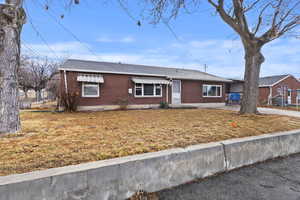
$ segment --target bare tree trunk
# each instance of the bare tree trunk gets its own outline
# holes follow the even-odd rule
[[[25,21],[25,13],[23,9],[19,5],[12,1],[7,2],[11,4],[0,4],[0,133],[12,133],[16,132],[20,129],[19,106],[18,94],[17,71],[20,64],[20,35],[23,25]]]
[[[28,98],[28,90],[24,90],[25,97],[26,101]]]
[[[259,47],[257,48],[252,46],[250,47],[246,47],[245,50],[245,63],[246,61],[245,67],[244,84],[243,95],[240,112],[242,114],[258,114],[257,105],[259,93],[259,78],[261,66],[264,61],[264,57],[261,52],[261,48]]]

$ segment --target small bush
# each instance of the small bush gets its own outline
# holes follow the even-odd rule
[[[68,112],[73,112],[77,111],[79,96],[79,93],[77,92],[68,92],[70,93],[65,93],[61,95],[61,103],[64,108],[65,111]]]
[[[126,110],[128,108],[129,102],[128,98],[124,97],[126,98],[119,98],[117,101],[118,106],[119,104],[120,110]]]
[[[159,108],[164,109],[170,108],[169,107],[169,106],[167,102],[160,102],[160,104]]]

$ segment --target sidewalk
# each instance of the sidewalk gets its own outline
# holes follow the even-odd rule
[[[275,160],[240,169],[203,180],[176,187],[172,189],[162,191],[157,193],[160,200],[237,200],[296,200],[300,199],[300,155],[298,154],[287,158]]]

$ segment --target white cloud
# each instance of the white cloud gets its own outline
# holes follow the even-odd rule
[[[167,46],[162,46],[158,48],[148,49],[139,49],[135,52],[114,52],[110,53],[94,52],[90,52],[91,46],[77,42],[68,42],[49,44],[50,48],[54,50],[55,54],[45,45],[37,44],[25,44],[43,56],[47,56],[51,58],[61,57],[66,58],[72,58],[103,61],[150,65],[185,68],[204,70],[204,64],[208,65],[208,72],[225,77],[242,78],[244,73],[244,51],[240,41],[224,40],[212,40],[198,41],[194,40],[186,43],[174,43]],[[284,74],[289,73],[300,77],[300,41],[289,40],[285,40],[269,44],[263,50],[266,60],[262,67],[262,75]],[[31,53],[23,44],[22,48],[24,53]]]
[[[66,58],[70,57],[73,53],[80,54],[86,54],[89,48],[90,49],[91,48],[89,44],[73,41],[69,42],[53,43],[48,45],[42,44],[28,44],[24,43],[21,45],[22,53],[27,55],[36,57],[39,56],[46,56],[50,58],[56,59],[60,58]]]
[[[105,43],[130,43],[135,42],[135,38],[134,38],[130,36],[128,36],[120,38],[114,38],[105,36],[101,36],[103,37],[99,37],[96,41],[98,42]]]
[[[125,37],[120,40],[121,42],[126,43],[130,43],[135,41],[136,40],[132,37],[128,36],[129,37]]]

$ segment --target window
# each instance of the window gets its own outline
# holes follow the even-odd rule
[[[300,89],[297,89],[297,96],[299,100],[300,98]]]
[[[135,96],[138,97],[161,97],[162,95],[162,85],[158,84],[137,84],[139,83],[135,84]]]
[[[142,95],[147,96],[154,96],[154,85],[152,84],[146,84],[142,85],[144,86],[144,94]]]
[[[161,96],[162,92],[162,86],[158,84],[156,84],[155,89],[155,95],[157,96]]]
[[[142,96],[142,91],[143,87],[142,89],[142,84],[136,84],[135,87],[135,96]]]
[[[287,92],[288,97],[291,97],[292,95],[292,90],[290,89],[288,89],[288,94]]]
[[[203,97],[222,97],[222,86],[220,85],[203,85]]]
[[[99,84],[86,83],[82,83],[82,97],[99,97]]]

